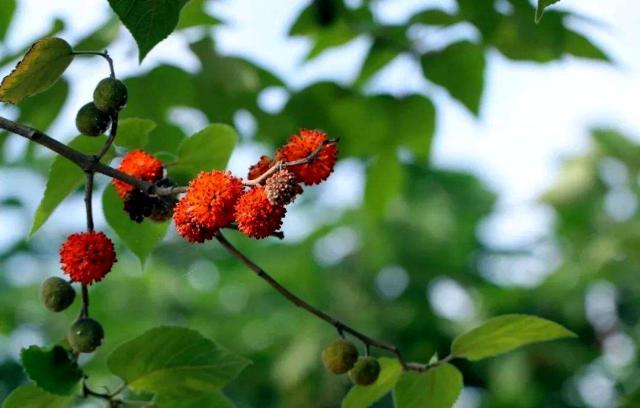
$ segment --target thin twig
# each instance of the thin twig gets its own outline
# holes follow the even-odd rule
[[[273,165],[265,172],[258,177],[254,179],[244,181],[244,185],[249,186],[253,186],[262,184],[263,182],[273,174],[278,171],[285,168],[300,165],[307,164],[313,161],[316,157],[322,150],[326,146],[337,143],[339,141],[336,139],[330,139],[326,140],[321,144],[312,152],[306,157],[293,161],[288,162],[278,161]]]
[[[148,195],[159,196],[175,195],[186,191],[186,187],[160,187],[117,170],[96,160],[95,156],[86,155],[54,139],[42,132],[32,128],[15,122],[0,116],[0,128],[15,134],[26,138],[36,143],[41,145],[74,163],[85,172],[90,171],[108,176],[123,181],[136,187]]]
[[[92,205],[93,190],[94,178],[94,174],[91,170],[86,173],[86,178],[84,199],[86,211],[86,215],[87,231],[94,231],[94,225]]]
[[[107,62],[109,65],[111,78],[115,78],[115,73],[114,64],[112,59],[109,55],[107,50],[103,51],[105,52],[87,51],[74,51],[73,50],[72,55],[94,55],[103,57]]]
[[[397,346],[370,337],[358,331],[339,320],[316,308],[294,294],[282,285],[235,247],[220,232],[216,232],[215,239],[231,254],[237,258],[290,302],[332,325],[341,336],[345,333],[349,333],[368,346],[388,351],[396,356],[404,370],[422,372],[449,361],[454,357],[449,356],[434,363],[428,364],[406,361]],[[186,191],[186,187],[160,187],[121,172],[109,166],[102,163],[93,156],[86,155],[65,145],[37,130],[2,117],[0,117],[0,128],[24,137],[49,149],[73,162],[86,172],[99,173],[125,182],[138,188],[147,194],[156,196],[175,195]],[[256,179],[245,181],[245,185],[257,185],[281,168],[310,163],[326,144],[336,143],[335,139],[331,140],[320,146],[306,158],[290,162],[278,162],[265,173]],[[87,287],[83,286],[83,296]],[[86,305],[88,309],[88,296]]]
[[[117,135],[118,123],[118,114],[116,113],[111,116],[111,126],[108,138],[107,140],[96,155],[97,160],[100,161],[109,150],[111,147]]]
[[[241,261],[259,277],[265,281],[290,302],[334,326],[339,333],[346,332],[357,338],[367,346],[375,347],[379,349],[385,350],[395,355],[401,364],[404,370],[409,370],[421,372],[425,371],[434,366],[415,362],[407,362],[402,356],[401,352],[396,346],[370,337],[362,333],[333,317],[311,305],[284,287],[263,269],[251,260],[234,246],[223,236],[221,232],[217,232],[215,237],[220,244],[232,255]]]

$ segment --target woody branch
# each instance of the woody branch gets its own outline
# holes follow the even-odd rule
[[[40,131],[5,118],[0,116],[0,128],[24,137],[47,148],[71,161],[88,174],[99,173],[123,181],[136,187],[147,194],[160,196],[181,193],[186,191],[186,187],[161,187],[129,175],[100,162],[101,157],[109,148],[116,135],[112,133],[98,156],[84,154],[54,139]],[[243,263],[251,270],[290,302],[331,325],[337,330],[340,335],[347,333],[360,340],[365,346],[367,350],[373,347],[392,353],[400,362],[404,370],[422,372],[451,360],[453,356],[448,356],[433,363],[428,364],[406,361],[397,346],[368,336],[313,306],[299,297],[283,286],[274,278],[235,247],[218,231],[215,237],[224,249]],[[292,166],[305,164],[311,162],[327,144],[337,143],[337,140],[329,140],[312,152],[305,158],[291,162],[277,162],[260,177],[243,182],[246,186],[258,185],[271,175],[280,169]]]

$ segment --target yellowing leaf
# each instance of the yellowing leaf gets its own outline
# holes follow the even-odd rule
[[[0,85],[0,101],[7,102],[15,104],[30,96],[46,90],[57,81],[72,61],[73,57],[71,46],[65,40],[55,37],[49,37],[34,43],[23,58],[9,75],[5,77]]]

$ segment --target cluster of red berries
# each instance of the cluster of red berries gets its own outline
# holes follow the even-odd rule
[[[219,229],[235,225],[238,230],[250,237],[260,239],[272,235],[281,227],[286,211],[285,206],[293,201],[302,191],[300,184],[313,185],[326,180],[333,170],[337,157],[337,146],[327,139],[326,133],[316,130],[303,130],[297,135],[293,135],[285,146],[276,151],[275,160],[264,155],[257,163],[251,167],[248,174],[249,182],[245,183],[229,172],[219,171],[202,172],[190,182],[186,192],[175,208],[174,219],[178,233],[191,242],[203,242],[212,238]]]
[[[146,218],[159,222],[163,222],[171,218],[177,199],[172,196],[166,196],[158,197],[149,195],[132,185],[114,178],[112,183],[117,193],[124,201],[124,209],[133,221],[140,223]],[[163,162],[154,156],[141,150],[135,150],[125,154],[117,170],[129,175],[154,184],[161,187],[169,187],[175,184],[166,177],[166,171]]]

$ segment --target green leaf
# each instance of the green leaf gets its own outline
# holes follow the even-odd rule
[[[50,170],[48,179],[43,198],[33,218],[33,223],[28,237],[32,237],[47,220],[60,203],[83,184],[85,177],[84,172],[74,163],[61,156],[56,156]],[[72,140],[68,145],[73,148],[85,154],[95,154],[105,142],[106,138],[105,136],[94,138],[81,135]],[[103,162],[108,162],[115,157],[115,151],[112,147],[103,158]]]
[[[119,20],[114,16],[76,43],[74,49],[77,51],[89,51],[104,50],[114,41],[118,34],[121,26]]]
[[[452,408],[463,388],[463,380],[462,375],[453,365],[447,364],[443,364],[431,369],[424,373],[408,372],[404,373],[398,382],[394,391],[394,400],[396,408],[410,408],[414,407],[433,408]]]
[[[4,78],[0,86],[0,101],[16,104],[25,98],[43,91],[47,89],[57,81],[72,61],[73,57],[71,46],[64,40],[56,37],[49,37],[36,42],[32,46],[10,74]]]
[[[365,193],[365,200],[367,208],[375,217],[382,217],[385,213],[386,209],[393,199],[401,194],[402,188],[404,183],[405,175],[404,169],[398,160],[394,148],[389,151],[380,155],[375,162],[371,165],[367,174],[367,181]]]
[[[34,384],[30,383],[21,386],[15,389],[3,402],[2,408],[40,408],[44,407],[51,408],[61,408],[68,407],[73,399],[73,397],[65,396],[60,396],[48,393]]]
[[[415,23],[428,25],[435,26],[446,26],[455,24],[461,21],[460,17],[456,15],[449,14],[442,10],[434,9],[430,9],[418,13],[411,17],[410,22]]]
[[[3,0],[3,4],[0,8],[0,40],[3,40],[7,32],[16,9],[16,0]]]
[[[452,354],[456,357],[464,358],[474,361],[508,352],[524,345],[567,337],[577,337],[574,333],[560,325],[551,321],[534,316],[511,314],[490,319],[480,326],[454,339],[452,346]]]
[[[383,357],[378,359],[381,366],[381,371],[378,379],[374,384],[367,386],[362,386],[356,385],[351,388],[342,403],[342,408],[365,408],[370,406],[388,393],[394,388],[402,373],[402,368],[397,359]]]
[[[139,259],[143,267],[146,260],[149,255],[166,234],[170,222],[156,222],[146,219],[141,223],[137,223],[131,220],[127,212],[124,211],[124,205],[123,201],[116,192],[112,184],[109,184],[105,189],[102,197],[103,211],[107,222],[125,244]]]
[[[204,407],[209,408],[232,408],[233,406],[232,402],[224,395],[220,392],[207,392],[206,394],[196,395],[184,398],[167,398],[162,394],[158,394],[154,400],[156,406],[160,407],[183,408],[200,408]]]
[[[175,30],[179,30],[191,27],[206,25],[211,26],[221,24],[220,20],[212,16],[205,10],[208,3],[206,0],[190,0],[181,11],[179,21]]]
[[[538,23],[541,21],[544,11],[546,8],[560,1],[561,0],[538,0],[538,2],[536,10],[535,22]]]
[[[42,389],[50,393],[58,395],[71,395],[75,390],[77,385],[84,375],[78,367],[76,363],[71,360],[68,351],[57,345],[48,350],[37,346],[31,346],[21,351],[21,362],[25,371],[31,380],[35,382]]]
[[[151,49],[171,34],[178,23],[180,12],[188,0],[155,0],[151,2],[144,0],[109,0],[109,4],[114,11],[133,36],[138,45],[139,51],[139,61],[141,62]]]
[[[215,169],[225,169],[227,165],[229,158],[238,139],[237,133],[232,127],[222,124],[212,124],[183,141],[178,149],[178,159],[170,166],[169,170],[172,178],[178,182],[183,183],[189,181],[201,171],[207,171]]]
[[[441,51],[424,54],[421,59],[422,67],[425,77],[431,81],[447,89],[451,96],[461,102],[472,112],[478,114],[484,86],[485,57],[483,47],[468,41],[461,41],[453,44]]]
[[[108,358],[107,365],[112,372],[120,377],[135,391],[146,391],[162,393],[165,398],[180,399],[193,397],[194,394],[215,392],[234,378],[249,364],[249,360],[230,352],[193,330],[179,327],[159,327],[150,330],[144,334],[119,346]]]
[[[357,86],[362,86],[377,73],[398,56],[402,50],[397,47],[392,47],[386,44],[383,39],[375,39],[362,65],[359,76],[356,81]]]
[[[119,119],[118,126],[117,136],[114,143],[118,146],[131,150],[143,148],[149,141],[149,135],[157,126],[155,122],[148,119],[133,118]]]

